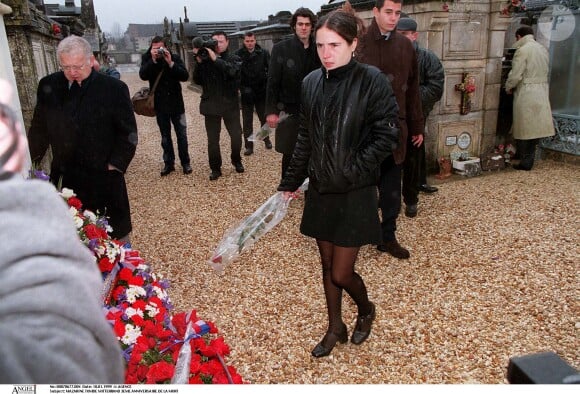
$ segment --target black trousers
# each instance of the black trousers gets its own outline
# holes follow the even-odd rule
[[[531,170],[534,164],[535,155],[536,147],[540,139],[532,139],[524,140],[516,139],[516,145],[517,149],[520,159],[519,165],[524,169]]]
[[[408,143],[407,150],[403,167],[402,188],[403,202],[404,200],[405,205],[416,205],[418,202],[419,187],[420,183],[421,167],[424,167],[425,154],[424,147],[424,143],[419,147],[414,146],[412,143]]]
[[[221,171],[222,161],[220,147],[221,124],[222,118],[231,140],[231,164],[241,163],[242,131],[240,120],[239,111],[237,110],[230,114],[223,116],[205,115],[205,124],[208,142],[208,152],[209,164],[212,171]]]
[[[381,209],[382,217],[381,227],[382,233],[382,238],[383,242],[396,240],[396,221],[398,217],[401,206],[401,196],[402,164],[396,164],[392,156],[381,163],[379,189],[379,208]]]
[[[253,142],[247,139],[252,135],[253,131],[253,122],[254,108],[260,122],[260,125],[264,125],[266,122],[265,107],[265,97],[263,98],[254,98],[252,102],[252,100],[242,101],[242,120],[243,126],[244,146],[247,148],[253,148]],[[263,141],[269,141],[269,137],[268,137]]]

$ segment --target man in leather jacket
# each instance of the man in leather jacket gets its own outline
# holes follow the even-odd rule
[[[231,142],[231,161],[237,173],[244,173],[241,157],[242,136],[238,92],[240,84],[240,75],[241,61],[239,57],[228,52],[229,39],[224,31],[217,31],[212,34],[212,38],[215,42],[215,52],[211,47],[193,48],[196,61],[193,73],[193,82],[203,87],[200,104],[200,112],[205,118],[205,124],[208,140],[208,153],[211,172],[209,179],[216,180],[222,176],[221,168],[222,160],[219,144],[222,118],[230,136]]]
[[[306,8],[298,8],[293,15],[290,24],[295,33],[291,38],[282,41],[274,45],[270,62],[267,86],[266,105],[267,122],[270,127],[276,128],[275,147],[276,151],[282,154],[282,178],[288,167],[296,142],[298,131],[298,114],[300,106],[300,91],[303,78],[309,73],[320,66],[320,61],[317,55],[315,43],[311,33],[316,22],[316,18],[313,12]],[[281,110],[291,116],[278,124],[279,116]]]
[[[247,31],[244,35],[243,47],[236,51],[236,55],[240,57],[242,61],[241,74],[241,88],[242,120],[245,150],[244,155],[248,156],[253,153],[253,142],[248,140],[253,131],[253,119],[254,107],[261,125],[266,123],[265,109],[266,89],[268,70],[270,59],[270,55],[268,51],[262,48],[256,42],[255,34]],[[272,145],[269,136],[264,139],[266,149],[271,149]]]

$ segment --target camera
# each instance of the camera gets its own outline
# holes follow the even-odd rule
[[[201,37],[194,38],[192,43],[194,48],[198,48],[197,56],[203,61],[209,60],[209,53],[206,48],[208,48],[217,53],[217,41],[213,39],[209,39],[205,40]]]
[[[162,47],[160,47],[159,49],[158,47],[157,54],[162,57],[163,57],[165,53],[166,49]]]

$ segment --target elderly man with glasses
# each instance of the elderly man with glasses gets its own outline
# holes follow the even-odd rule
[[[124,174],[134,156],[138,139],[136,122],[127,85],[122,81],[105,76],[93,69],[94,58],[90,44],[82,37],[70,36],[60,42],[57,49],[57,56],[62,71],[51,74],[40,80],[37,93],[37,102],[28,136],[32,163],[39,163],[50,146],[53,156],[50,172],[52,182],[74,190],[84,204],[84,208],[103,214],[108,217],[113,237],[127,242],[132,229],[129,202]]]

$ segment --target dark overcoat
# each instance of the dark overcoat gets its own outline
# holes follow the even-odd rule
[[[393,88],[399,108],[400,125],[401,129],[399,146],[394,152],[394,159],[397,164],[403,163],[406,153],[408,135],[422,135],[424,131],[424,125],[421,100],[419,90],[419,72],[416,52],[410,40],[398,32],[391,32],[389,38],[385,40],[380,31],[375,19],[373,19],[365,35],[360,39],[356,52],[357,59],[362,62],[373,65],[386,74]]]
[[[277,152],[288,154],[293,152],[298,134],[298,114],[300,109],[301,89],[302,79],[312,71],[320,67],[321,63],[318,57],[314,40],[311,38],[309,46],[306,50],[303,43],[295,36],[275,44],[272,51],[268,75],[266,98],[266,115],[273,114],[278,114],[282,111],[293,115],[286,121],[280,123],[276,130],[275,137],[275,147]]]
[[[266,88],[270,55],[268,51],[256,44],[254,51],[250,52],[244,47],[240,48],[235,54],[242,60],[241,71],[241,83],[240,90],[242,103],[247,104],[253,104],[255,101],[264,100],[266,95]]]
[[[142,55],[142,61],[139,73],[140,79],[149,81],[150,89],[152,89],[159,74],[163,70],[162,74],[154,94],[154,106],[156,111],[162,113],[172,115],[179,115],[185,112],[181,82],[186,82],[189,78],[189,74],[182,59],[176,54],[170,54],[174,63],[172,68],[165,61],[161,59],[155,63],[153,60],[149,50]]]
[[[229,116],[239,110],[239,95],[240,79],[241,59],[236,55],[226,51],[217,56],[216,61],[206,60],[201,63],[194,62],[193,82],[203,87],[200,104],[200,113],[205,116]]]
[[[55,185],[62,179],[62,186],[72,189],[84,204],[84,208],[99,212],[109,217],[109,223],[113,228],[113,237],[120,238],[128,234],[132,230],[128,197],[124,178],[124,174],[134,156],[138,139],[136,122],[127,85],[121,81],[93,71],[83,82],[79,93],[74,95],[70,92],[69,83],[62,72],[57,72],[41,79],[37,90],[37,102],[28,136],[32,162],[40,162],[50,145],[52,149],[53,157],[50,176]],[[109,163],[118,170],[108,170]]]

